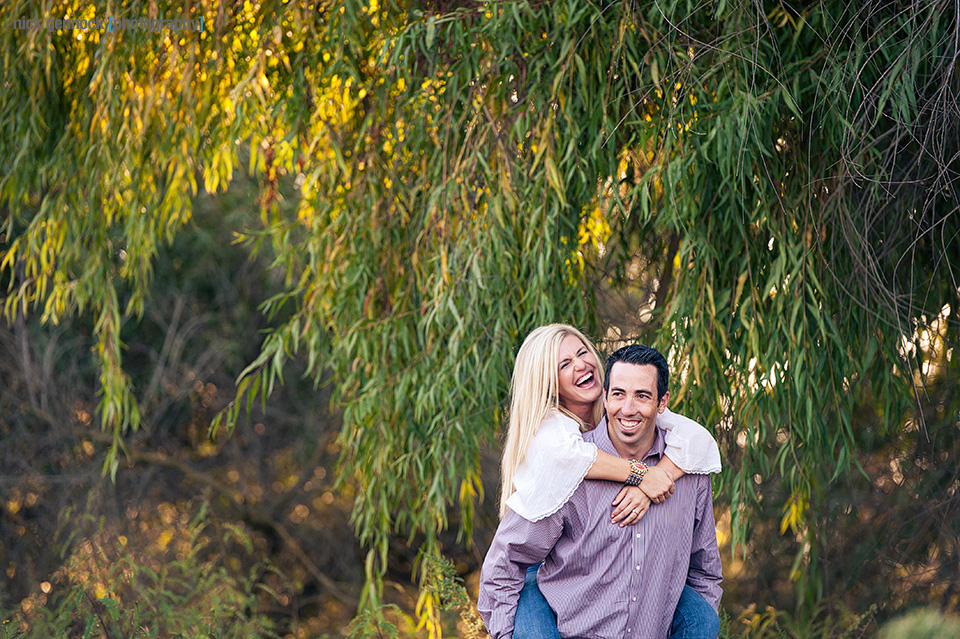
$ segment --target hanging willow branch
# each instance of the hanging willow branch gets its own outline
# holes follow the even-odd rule
[[[189,9],[209,27],[197,33],[3,30],[4,91],[0,92],[0,204],[9,214],[0,232],[5,317],[38,312],[48,323],[78,312],[96,317],[102,426],[116,441],[106,467],[114,471],[123,433],[138,424],[138,391],[123,372],[121,328],[142,316],[158,246],[190,230],[192,197],[228,188],[234,172],[244,168],[261,180],[261,227],[236,229],[240,240],[273,257],[279,284],[263,310],[276,320],[256,359],[239,375],[236,400],[213,424],[231,427],[252,401],[270,395],[292,357],[304,357],[312,380],[330,374],[343,416],[341,478],[357,485],[354,515],[358,537],[371,548],[370,579],[383,573],[390,535],[422,539],[426,556],[439,553],[437,535],[452,523],[468,536],[480,484],[479,452],[497,441],[515,347],[527,332],[543,322],[568,321],[606,339],[604,316],[670,353],[678,408],[708,425],[724,445],[726,464],[719,493],[733,508],[736,540],[746,540],[758,485],[773,479],[784,495],[781,529],[800,538],[795,575],[804,593],[817,596],[817,530],[811,511],[833,481],[848,470],[857,448],[854,416],[864,400],[880,402],[878,433],[900,428],[911,401],[922,402],[923,364],[944,354],[903,346],[938,316],[955,343],[957,296],[958,201],[957,14],[950,2],[819,2],[799,8],[777,2],[714,3],[708,10],[680,2],[263,2],[226,5],[200,0]],[[127,1],[108,7],[134,15],[183,11],[178,3]],[[596,300],[636,288],[645,294],[617,318]],[[0,7],[2,23],[37,17],[23,0]],[[78,10],[68,1],[45,6],[51,16]]]

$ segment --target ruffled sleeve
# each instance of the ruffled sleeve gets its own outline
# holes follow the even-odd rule
[[[705,428],[693,420],[666,409],[658,418],[658,424],[665,432],[666,455],[682,470],[688,474],[707,474],[721,472],[721,463],[719,449],[714,439]]]
[[[513,480],[515,491],[505,502],[509,508],[529,521],[536,521],[553,514],[571,497],[596,459],[598,448],[582,440],[577,421],[558,412],[552,412],[544,419],[531,443],[524,461],[516,472]]]

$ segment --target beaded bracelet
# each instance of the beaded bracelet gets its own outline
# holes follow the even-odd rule
[[[634,459],[629,459],[630,469],[630,473],[627,479],[624,483],[629,486],[638,486],[643,479],[649,467],[644,462]]]

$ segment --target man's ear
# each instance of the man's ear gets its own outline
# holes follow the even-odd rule
[[[669,396],[669,391],[666,391],[660,401],[658,408],[658,413],[662,414],[667,407]]]

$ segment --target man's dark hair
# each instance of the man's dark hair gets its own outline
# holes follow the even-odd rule
[[[635,365],[653,365],[657,370],[657,398],[658,404],[668,389],[669,369],[667,362],[662,354],[654,348],[644,345],[634,344],[620,348],[608,357],[605,364],[604,390],[606,394],[609,390],[610,375],[614,364],[620,362]]]

